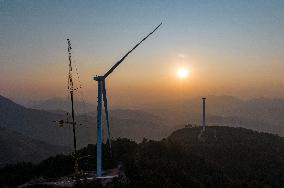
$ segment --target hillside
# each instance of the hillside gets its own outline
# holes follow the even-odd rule
[[[63,115],[48,112],[40,110],[29,109],[17,104],[10,100],[0,95],[0,127],[15,131],[31,138],[40,140],[51,144],[60,145],[70,145],[67,142],[72,140],[71,133],[67,128],[63,128],[59,129],[53,121],[63,119]]]
[[[57,154],[64,153],[66,154],[71,151],[71,148],[53,145],[48,144],[38,140],[32,139],[15,132],[13,132],[3,128],[0,128],[0,149],[1,153],[0,158],[0,166],[4,166],[6,164],[15,163],[20,161],[33,162],[39,162],[49,157]]]
[[[114,180],[110,186],[117,187],[206,187],[210,188],[219,187],[265,187],[282,188],[284,184],[284,138],[270,134],[257,132],[243,128],[217,127],[207,127],[203,141],[198,139],[201,129],[199,128],[191,128],[181,129],[174,132],[167,138],[160,141],[143,140],[143,142],[138,144],[127,139],[118,139],[113,141],[113,157],[111,158],[105,152],[103,164],[104,168],[110,168],[114,167],[118,164],[122,164],[126,177],[127,178]],[[37,177],[49,178],[60,177],[72,173],[70,157],[57,156],[44,161],[40,164],[31,166],[24,164],[16,166],[12,166],[0,169],[0,184],[10,185],[20,184]],[[86,170],[94,170],[96,164],[93,158],[81,163],[80,167]],[[95,154],[95,146],[90,145],[80,151],[80,155]],[[29,171],[29,176],[24,180],[21,179],[21,174]],[[98,185],[90,184],[78,187],[95,187]],[[12,169],[16,175],[12,177],[8,176]],[[44,168],[46,166],[50,167],[48,169]]]

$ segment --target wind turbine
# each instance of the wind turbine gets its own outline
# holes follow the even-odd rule
[[[95,75],[94,80],[98,82],[98,90],[97,119],[97,169],[96,173],[97,177],[101,177],[102,175],[102,99],[104,103],[105,114],[107,126],[107,137],[110,149],[111,152],[111,148],[110,131],[109,118],[108,109],[106,91],[105,80],[125,59],[131,52],[135,49],[145,40],[157,30],[162,24],[161,22],[156,28],[145,37],[129,51],[118,61],[113,65],[113,67],[102,76],[96,76]]]

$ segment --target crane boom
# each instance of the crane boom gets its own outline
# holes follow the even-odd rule
[[[145,40],[157,30],[162,24],[161,22],[154,30],[145,37],[137,44],[129,51],[116,63],[114,65],[107,73],[105,73],[103,77],[105,78],[114,71],[115,68],[122,62],[123,62],[126,57],[135,49]]]

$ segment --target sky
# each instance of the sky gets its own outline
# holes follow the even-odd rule
[[[219,95],[230,95],[247,99],[257,97],[284,97],[284,1],[268,0],[209,1],[203,0],[183,0],[171,1],[147,0],[143,1],[131,0],[104,1],[100,0],[84,1],[60,0],[0,0],[0,94],[22,103],[55,97],[67,97],[67,75],[68,69],[67,38],[71,39],[73,64],[77,67],[82,88],[78,94],[87,101],[96,102],[97,84],[92,78],[96,75],[102,75],[129,50],[161,22],[162,26],[129,56],[111,75],[106,81],[108,97],[112,105],[126,105],[174,100],[182,97],[186,99],[198,96]],[[187,78],[181,79],[176,76],[176,70],[180,67],[185,67],[189,73]]]

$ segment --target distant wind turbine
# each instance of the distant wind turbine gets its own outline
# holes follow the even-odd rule
[[[154,30],[145,37],[129,51],[117,62],[113,65],[113,67],[102,76],[96,76],[95,75],[94,80],[98,82],[98,94],[97,115],[97,169],[96,173],[97,177],[101,177],[102,175],[102,100],[103,98],[107,127],[107,134],[109,146],[111,152],[111,144],[110,131],[109,118],[107,100],[106,91],[105,80],[125,59],[130,53],[134,50],[145,40],[157,30],[162,24],[161,22]]]

